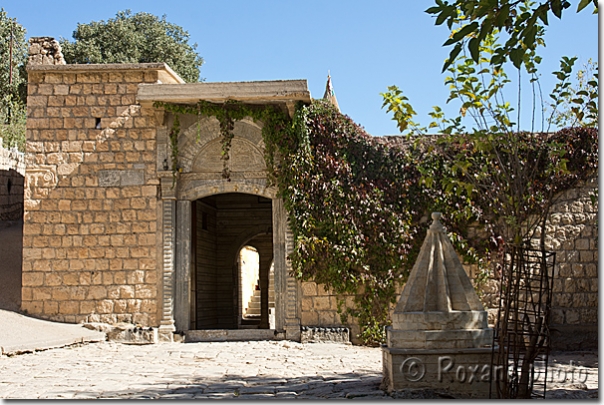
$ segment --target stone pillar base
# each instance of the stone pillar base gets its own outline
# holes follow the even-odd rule
[[[489,392],[490,384],[501,374],[502,370],[495,370],[495,373],[491,368],[491,348],[443,349],[407,349],[383,347],[383,388],[389,392],[405,389],[424,389],[441,390],[459,398],[489,398]],[[496,388],[493,384],[493,394]]]
[[[175,330],[173,325],[167,326],[169,325],[161,325],[158,329],[158,341],[161,342],[174,342],[174,338],[173,334]]]
[[[292,341],[300,342],[301,340],[301,328],[299,324],[298,322],[298,324],[289,325],[285,324],[287,325],[284,327],[285,333],[285,339]]]

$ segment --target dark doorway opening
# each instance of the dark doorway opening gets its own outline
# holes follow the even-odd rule
[[[192,207],[194,264],[192,290],[191,328],[199,330],[210,329],[268,329],[272,326],[270,321],[271,317],[270,301],[272,297],[274,310],[274,294],[269,294],[270,286],[270,271],[273,260],[272,211],[272,200],[261,196],[239,193],[229,193],[210,196],[195,201]],[[247,294],[248,303],[253,300],[257,310],[251,311],[245,300]],[[243,263],[242,252],[246,255],[248,263]],[[250,294],[248,290],[256,291],[256,287],[258,292]],[[252,298],[254,294],[259,298]]]

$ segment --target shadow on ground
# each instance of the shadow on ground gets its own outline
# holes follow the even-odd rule
[[[165,383],[147,385],[143,384],[131,385],[127,389],[115,390],[104,390],[100,385],[97,389],[65,390],[47,398],[73,398],[77,399],[92,398],[163,399],[280,399],[294,398],[319,399],[352,398],[367,399],[390,398],[387,394],[379,388],[381,383],[381,375],[374,375],[342,374],[327,378],[323,378],[315,375],[291,378],[233,375],[199,378],[183,376],[175,376],[165,377]],[[140,375],[145,375],[143,370]]]

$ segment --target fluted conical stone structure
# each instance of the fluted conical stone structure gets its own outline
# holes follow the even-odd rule
[[[492,351],[492,330],[488,326],[486,313],[440,221],[441,213],[432,213],[433,220],[423,245],[393,314],[393,324],[387,328],[387,345],[383,347],[383,387],[389,391],[404,389],[431,389],[447,391],[457,398],[489,398],[492,380],[490,363]]]
[[[440,221],[441,213],[432,213],[433,221],[395,310],[393,317],[393,324],[388,335],[389,346],[405,348],[459,348],[482,347],[492,343],[492,329],[488,328],[487,315]]]

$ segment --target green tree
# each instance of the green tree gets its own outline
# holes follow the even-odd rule
[[[548,25],[548,18],[552,14],[561,20],[563,11],[571,6],[570,2],[566,0],[549,0],[537,2],[529,0],[456,0],[451,3],[445,0],[436,0],[436,5],[427,9],[426,13],[436,15],[435,25],[440,25],[446,22],[449,29],[458,23],[460,15],[464,16],[464,24],[458,29],[452,30],[451,35],[443,46],[449,46],[454,45],[443,67],[443,72],[453,63],[465,45],[475,63],[479,61],[479,45],[487,39],[489,35],[499,32],[507,33],[507,39],[505,43],[495,48],[490,60],[491,64],[500,66],[508,60],[512,61],[516,68],[520,68],[525,53],[535,50],[538,45],[542,44],[538,38],[543,25]],[[594,14],[598,9],[598,0],[580,0],[577,9],[578,13],[590,4],[594,4]]]
[[[3,139],[3,146],[8,147],[16,146],[23,150],[25,139],[25,124],[26,80],[25,66],[27,58],[27,46],[25,38],[26,31],[14,18],[9,18],[4,9],[0,7],[0,128],[0,135]]]
[[[187,82],[197,82],[199,78],[199,69],[203,63],[203,59],[196,53],[197,44],[189,44],[189,34],[180,26],[167,22],[165,14],[161,19],[149,13],[141,12],[132,15],[130,10],[118,12],[115,18],[104,21],[93,21],[87,24],[79,24],[73,35],[75,42],[71,42],[67,39],[61,37],[60,42],[65,59],[67,63],[134,63],[165,62],[171,67]]]

